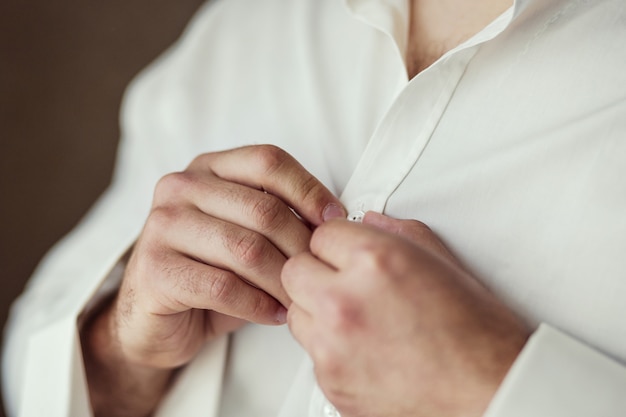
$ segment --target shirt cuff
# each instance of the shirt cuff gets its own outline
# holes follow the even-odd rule
[[[543,323],[532,336],[514,363],[483,417],[586,417],[593,416],[612,417],[623,417],[626,409],[626,368],[621,364],[580,342]]]
[[[84,321],[97,307],[100,302],[118,288],[126,264],[123,256],[103,279],[86,281],[83,294],[91,294],[87,301],[75,296],[67,304],[85,305],[78,314],[73,306],[69,306],[31,336],[27,344],[24,373],[25,385],[21,395],[19,417],[37,417],[42,416],[57,417],[80,416],[88,417],[92,415],[88,389],[83,360],[79,331]]]

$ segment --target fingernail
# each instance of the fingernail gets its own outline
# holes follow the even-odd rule
[[[325,208],[323,212],[323,220],[326,221],[336,218],[345,218],[347,214],[345,210],[341,207],[336,204],[332,203],[329,203]]]
[[[284,324],[287,323],[287,310],[284,306],[280,306],[275,316],[276,322],[280,324]]]
[[[387,224],[392,219],[387,216],[383,214],[376,212],[372,211],[368,211],[364,216],[363,221],[365,223],[375,225]]]

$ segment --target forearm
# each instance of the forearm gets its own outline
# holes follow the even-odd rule
[[[115,326],[113,322],[112,303],[109,304],[88,321],[81,331],[82,348],[91,402],[95,417],[134,417],[151,415],[168,388],[169,383],[175,370],[154,368],[132,363],[125,358],[115,335]]]

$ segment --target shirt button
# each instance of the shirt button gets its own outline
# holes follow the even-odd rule
[[[358,210],[350,213],[347,218],[349,221],[361,223],[363,219],[365,213],[362,211]]]

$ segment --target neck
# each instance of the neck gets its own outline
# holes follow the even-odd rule
[[[457,46],[477,33],[498,16],[512,6],[514,0],[479,0],[475,1],[461,0],[411,0],[411,13],[409,39],[407,55],[407,70],[411,78],[429,66],[448,51]]]

